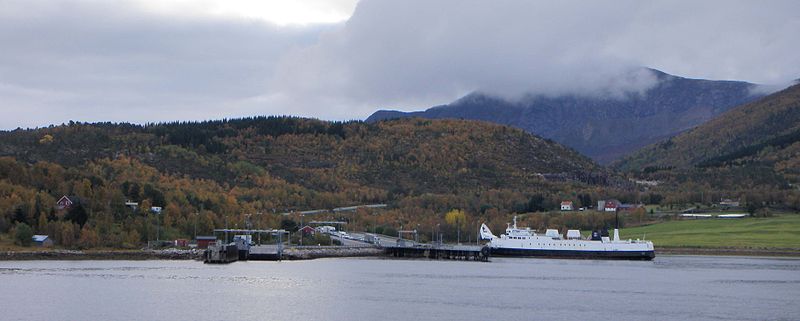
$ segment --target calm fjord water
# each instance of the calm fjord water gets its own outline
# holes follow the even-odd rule
[[[360,259],[325,259],[306,261],[262,262],[238,262],[228,265],[208,265],[190,261],[0,261],[0,320],[415,320],[762,320],[800,320],[800,259],[674,256],[661,256],[650,262],[493,258],[491,263],[416,260]]]

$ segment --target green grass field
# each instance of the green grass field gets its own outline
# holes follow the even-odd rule
[[[622,239],[641,238],[645,235],[646,239],[653,241],[656,247],[738,248],[763,249],[800,249],[800,214],[786,214],[768,218],[718,219],[692,219],[673,221],[638,227],[622,229],[620,233]]]

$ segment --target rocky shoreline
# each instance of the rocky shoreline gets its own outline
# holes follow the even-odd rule
[[[372,247],[364,247],[362,248],[318,248],[308,249],[288,248],[284,250],[283,254],[285,259],[292,260],[299,260],[334,257],[359,257],[380,256],[384,253],[383,249]]]

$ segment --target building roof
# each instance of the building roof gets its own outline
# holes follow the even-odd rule
[[[561,205],[571,205],[574,203],[571,201],[563,201],[562,200]]]
[[[75,204],[79,203],[80,199],[78,197],[74,196],[69,196],[65,195],[60,198],[59,199],[56,203],[57,204],[67,203],[69,205]]]
[[[49,236],[47,235],[34,235],[32,238],[33,242],[43,242],[48,239]]]
[[[196,240],[215,240],[218,238],[215,236],[198,236],[197,235]]]

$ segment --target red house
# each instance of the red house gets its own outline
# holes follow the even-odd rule
[[[305,226],[298,231],[302,233],[305,235],[315,235],[313,234],[317,231],[315,229],[309,226]]]
[[[64,194],[56,203],[56,208],[60,210],[64,209],[68,209],[76,202],[72,199]]]
[[[616,200],[607,200],[605,203],[604,207],[604,211],[607,212],[616,212],[620,204],[620,202]]]

